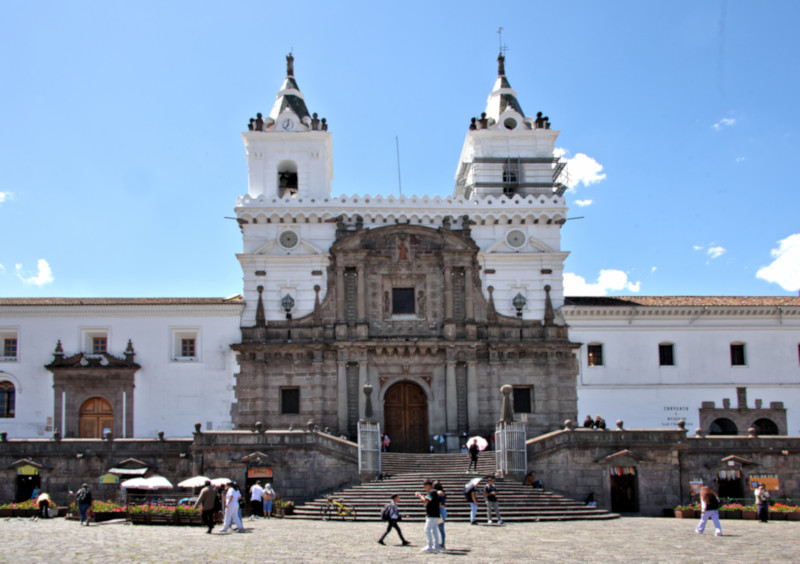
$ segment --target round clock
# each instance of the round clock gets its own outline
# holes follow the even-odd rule
[[[281,246],[287,249],[291,249],[297,246],[299,242],[299,237],[294,231],[288,230],[281,233],[279,237],[279,242]]]
[[[295,128],[295,124],[293,120],[288,118],[283,120],[280,123],[280,128],[284,131],[293,131]]]
[[[526,236],[522,231],[518,230],[513,230],[508,232],[506,236],[506,241],[509,246],[516,249],[520,248],[525,245],[526,240]]]

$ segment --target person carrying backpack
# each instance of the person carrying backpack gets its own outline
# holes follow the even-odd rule
[[[76,496],[76,500],[80,515],[80,525],[84,525],[89,526],[89,518],[87,513],[91,506],[93,501],[92,494],[88,487],[88,483],[83,483]]]
[[[377,542],[382,545],[384,545],[384,538],[388,535],[392,528],[395,528],[404,546],[411,544],[404,538],[404,537],[397,523],[402,519],[397,503],[399,499],[399,494],[395,494],[390,497],[390,502],[383,507],[381,514],[381,520],[387,522],[387,529]]]

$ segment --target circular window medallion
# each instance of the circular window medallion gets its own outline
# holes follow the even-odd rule
[[[517,121],[510,117],[506,119],[505,119],[503,123],[506,128],[510,130],[516,129],[517,125]]]
[[[279,237],[279,243],[283,248],[288,249],[293,249],[298,245],[299,241],[299,236],[294,231],[288,230],[281,233]]]
[[[518,249],[525,245],[526,240],[526,236],[522,231],[518,230],[513,230],[507,233],[506,240],[507,244],[514,249]]]

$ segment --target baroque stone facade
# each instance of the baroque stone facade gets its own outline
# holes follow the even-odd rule
[[[481,290],[476,246],[466,225],[458,229],[397,225],[342,232],[330,251],[326,297],[306,316],[242,328],[243,342],[234,346],[240,356],[232,418],[238,428],[248,428],[260,420],[270,428],[301,424],[309,419],[340,433],[353,434],[357,420],[364,417],[365,396],[359,391],[368,383],[377,391],[375,415],[400,449],[427,451],[431,435],[490,433],[500,410],[496,391],[501,384],[511,384],[530,398],[528,422],[531,434],[547,431],[575,414],[577,365],[573,350],[580,345],[568,342],[566,326],[556,326],[552,320],[526,320],[502,315],[495,310],[490,286],[488,302]],[[288,413],[282,401],[283,389],[299,388],[300,399],[298,413]]]

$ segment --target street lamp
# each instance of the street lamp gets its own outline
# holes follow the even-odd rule
[[[289,321],[292,319],[291,311],[295,305],[295,301],[288,292],[281,300],[281,305],[285,312],[286,316],[286,320]],[[287,340],[291,343],[291,330],[289,327],[287,330]]]
[[[522,312],[527,302],[526,298],[522,294],[518,292],[518,294],[513,298],[512,303],[515,308],[517,312],[517,317],[521,319],[522,317]]]
[[[286,314],[286,319],[291,321],[291,311],[295,305],[295,301],[290,294],[287,293],[281,300],[281,304]]]

